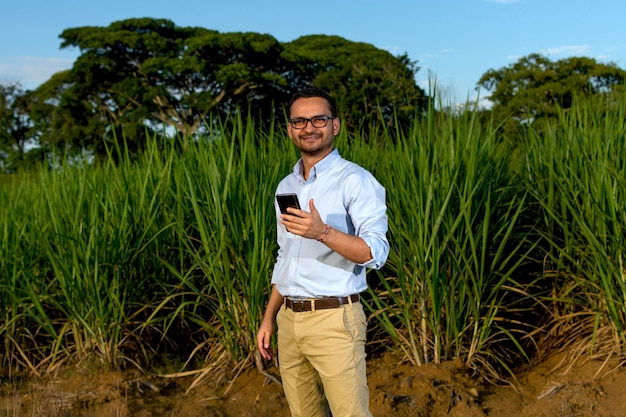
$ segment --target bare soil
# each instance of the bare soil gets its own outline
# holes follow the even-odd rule
[[[516,381],[498,385],[490,384],[473,375],[458,362],[415,366],[402,362],[392,354],[368,360],[368,370],[372,412],[374,416],[451,417],[544,417],[593,416],[626,417],[626,370],[617,363],[581,359],[574,361],[564,353],[558,353],[539,364],[516,370]],[[22,416],[57,417],[92,416],[97,417],[242,417],[289,417],[289,411],[281,386],[265,377],[255,367],[244,370],[233,382],[216,379],[189,389],[190,380],[183,378],[166,379],[146,376],[134,371],[121,372],[91,370],[67,370],[47,381],[14,383],[5,380],[0,387],[0,415],[9,417]]]

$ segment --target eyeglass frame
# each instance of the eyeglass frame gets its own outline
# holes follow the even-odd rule
[[[298,130],[302,130],[307,128],[309,121],[314,128],[323,128],[327,126],[329,121],[331,121],[337,118],[336,116],[318,115],[311,118],[298,117],[298,118],[289,119],[288,123],[290,124],[291,128]],[[318,121],[323,119],[324,125],[318,126],[314,123],[314,119]],[[304,125],[301,127],[296,127],[295,124],[297,122],[304,122]]]

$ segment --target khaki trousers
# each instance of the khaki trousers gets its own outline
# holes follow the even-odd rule
[[[362,303],[356,302],[338,308],[305,312],[294,312],[283,305],[277,316],[279,365],[284,391],[293,417],[329,417],[329,407],[333,417],[372,417],[369,408],[369,393],[366,377],[366,359],[365,346],[367,325]]]

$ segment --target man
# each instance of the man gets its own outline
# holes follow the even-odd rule
[[[302,155],[292,172],[279,183],[276,193],[297,193],[303,209],[289,208],[287,214],[281,214],[277,205],[278,227],[277,235],[279,250],[273,272],[271,294],[257,337],[258,348],[265,359],[271,359],[274,353],[269,343],[277,320],[279,365],[285,393],[292,415],[300,417],[327,416],[332,412],[333,417],[354,416],[370,416],[365,357],[366,320],[359,294],[367,289],[365,268],[381,268],[388,257],[387,224],[385,190],[369,172],[357,165],[342,158],[333,147],[333,140],[340,130],[340,121],[336,114],[336,103],[325,91],[310,89],[295,94],[288,107],[288,135]]]

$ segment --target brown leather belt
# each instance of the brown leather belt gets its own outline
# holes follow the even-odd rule
[[[285,306],[295,312],[305,312],[314,310],[319,310],[337,308],[343,305],[348,304],[351,302],[358,302],[360,298],[359,294],[354,294],[347,297],[330,297],[311,299],[303,299],[301,300],[284,297]]]

